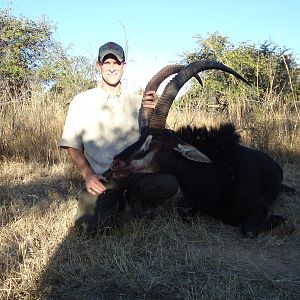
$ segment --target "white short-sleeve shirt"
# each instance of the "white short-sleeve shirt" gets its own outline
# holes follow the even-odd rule
[[[61,140],[60,147],[67,148],[69,147],[78,149],[82,151],[96,174],[100,174],[108,169],[113,157],[138,139],[139,135],[138,117],[142,96],[127,91],[123,89],[118,97],[113,97],[104,91],[100,86],[89,90],[78,95],[72,100],[69,106]]]

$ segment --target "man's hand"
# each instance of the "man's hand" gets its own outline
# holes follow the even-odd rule
[[[151,108],[154,109],[158,101],[158,97],[155,91],[148,91],[144,96],[142,100],[142,103],[143,107],[147,108]]]
[[[84,155],[81,150],[74,148],[68,147],[68,152],[72,160],[79,170],[84,178],[86,183],[86,187],[88,192],[94,195],[103,193],[106,189],[106,188],[103,183],[108,182],[104,177],[100,175],[96,175],[90,166]]]
[[[103,177],[101,175],[91,174],[86,177],[86,187],[88,192],[94,195],[99,194],[101,194],[105,192],[106,188],[104,184],[101,182],[107,182],[107,180]]]

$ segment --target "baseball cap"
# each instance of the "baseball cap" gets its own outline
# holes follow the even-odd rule
[[[118,44],[114,42],[110,42],[106,43],[99,48],[98,61],[103,61],[104,57],[108,54],[111,54],[115,56],[120,62],[124,62],[125,60],[125,56],[123,48]]]

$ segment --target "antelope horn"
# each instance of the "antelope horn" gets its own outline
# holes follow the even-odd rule
[[[168,65],[163,68],[153,76],[151,80],[148,83],[144,91],[144,96],[147,92],[152,91],[157,91],[157,90],[162,82],[167,78],[173,74],[177,73],[185,67],[185,65],[176,64],[174,65]],[[152,115],[154,110],[155,109],[149,108],[145,108],[141,105],[140,117],[140,121],[139,119],[141,129],[142,129],[148,126]],[[201,79],[197,73],[195,77],[202,86],[203,86]]]
[[[150,128],[165,128],[165,125],[169,110],[176,96],[183,85],[192,77],[196,74],[202,71],[206,70],[215,69],[224,71],[233,75],[247,84],[250,85],[248,81],[235,71],[220,62],[207,60],[198,61],[191,63],[184,68],[168,83],[159,99],[149,124]]]

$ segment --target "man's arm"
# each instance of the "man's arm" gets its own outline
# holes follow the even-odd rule
[[[80,150],[74,148],[68,147],[70,148],[67,148],[69,154],[72,160],[76,166],[78,168],[86,183],[86,187],[88,192],[94,195],[103,193],[106,189],[106,188],[103,183],[98,179],[102,179],[100,175],[95,174],[91,167],[90,166],[84,155]]]

